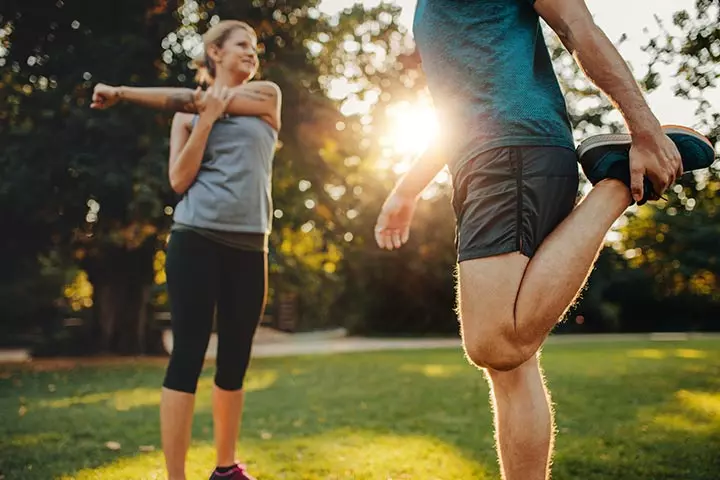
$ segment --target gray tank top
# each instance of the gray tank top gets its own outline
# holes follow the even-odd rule
[[[278,133],[264,121],[257,117],[243,116],[233,116],[218,119],[211,130],[199,171],[195,180],[176,206],[173,218],[176,224],[194,229],[205,229],[220,232],[248,233],[266,235],[270,233],[272,221],[272,193],[271,189],[272,167]],[[198,118],[193,117],[193,127]]]

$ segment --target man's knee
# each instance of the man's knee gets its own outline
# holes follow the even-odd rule
[[[463,341],[466,354],[470,362],[478,367],[500,371],[508,371],[516,369],[532,357],[534,353],[531,347],[519,341],[517,335],[500,327],[484,328],[483,330],[470,335],[465,335]]]

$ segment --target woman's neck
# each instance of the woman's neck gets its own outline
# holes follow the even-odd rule
[[[239,76],[226,71],[220,70],[222,71],[218,71],[213,83],[217,85],[225,86],[230,88],[240,86],[248,81],[248,77]]]

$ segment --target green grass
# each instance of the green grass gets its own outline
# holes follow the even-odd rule
[[[240,450],[243,459],[260,479],[498,479],[486,386],[482,375],[468,365],[458,350],[434,350],[253,360],[247,384],[248,394]],[[543,363],[556,407],[558,431],[553,479],[594,480],[649,479],[716,480],[720,471],[720,341],[693,341],[689,342],[552,345],[545,348]],[[158,401],[164,363],[140,361],[48,371],[7,369],[0,371],[0,470],[6,480],[39,479],[164,479],[158,432]],[[189,479],[205,479],[214,462],[209,396],[213,368],[209,366],[201,380],[189,464]],[[105,447],[110,441],[121,444],[117,451]]]

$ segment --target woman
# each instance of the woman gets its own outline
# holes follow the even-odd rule
[[[277,86],[270,82],[249,82],[257,72],[257,35],[247,24],[237,21],[223,21],[209,29],[204,36],[205,56],[197,78],[211,85],[206,91],[175,88],[133,88],[96,85],[92,108],[106,108],[122,100],[147,107],[177,111],[172,122],[170,146],[169,177],[173,189],[183,196],[175,209],[173,226],[168,246],[166,268],[174,345],[164,381],[161,402],[161,427],[162,445],[170,480],[185,480],[185,457],[190,443],[195,391],[215,316],[218,336],[218,347],[213,395],[214,436],[217,454],[217,466],[210,479],[240,480],[253,478],[235,460],[235,450],[243,404],[243,382],[249,361],[252,341],[265,305],[267,282],[267,244],[272,212],[271,191],[272,162],[280,124],[281,95]]]

